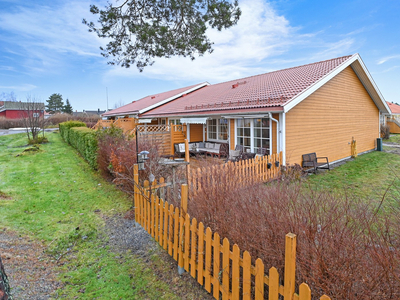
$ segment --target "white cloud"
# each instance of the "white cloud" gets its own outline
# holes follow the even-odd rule
[[[35,85],[29,84],[21,84],[23,85],[9,86],[0,86],[0,89],[9,89],[13,90],[20,91],[24,92],[33,90],[37,87]]]
[[[57,67],[62,66],[65,61],[65,57],[69,55],[75,56],[75,59],[82,57],[100,57],[99,50],[101,42],[96,35],[87,31],[87,27],[82,24],[82,18],[92,18],[89,8],[89,2],[83,1],[74,1],[58,6],[43,6],[35,5],[27,7],[15,6],[13,10],[0,12],[0,28],[3,32],[1,39],[5,44],[10,45],[14,50],[9,53],[20,55],[24,66],[36,72],[41,71],[52,72],[57,71]]]
[[[381,60],[378,60],[377,64],[379,65],[384,63],[390,60],[400,58],[400,55],[391,55],[393,56],[389,56],[379,59]]]

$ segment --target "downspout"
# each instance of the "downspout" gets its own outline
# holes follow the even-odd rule
[[[277,152],[278,154],[280,150],[279,135],[279,121],[275,119],[272,117],[272,113],[269,112],[269,117],[272,121],[276,122],[276,132],[277,130],[276,134],[277,140],[276,142],[277,146]]]

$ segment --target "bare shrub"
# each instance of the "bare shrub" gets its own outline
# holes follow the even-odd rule
[[[4,117],[0,117],[0,129],[20,128],[23,127],[23,120],[21,119],[8,119]]]
[[[381,137],[385,140],[389,139],[390,137],[390,128],[386,123],[385,125],[381,124]]]
[[[53,125],[54,126],[64,122],[73,120],[74,121],[80,121],[85,123],[87,127],[91,128],[92,127],[97,123],[100,118],[100,116],[94,115],[78,116],[74,116],[70,114],[62,113],[57,113],[59,114],[54,114],[50,116],[47,120],[49,125]]]
[[[188,210],[191,216],[195,217],[220,234],[222,238],[227,237],[232,244],[236,243],[243,250],[249,251],[254,259],[260,257],[268,268],[273,266],[277,267],[282,279],[284,266],[285,234],[291,232],[297,234],[297,263],[296,278],[298,283],[305,282],[310,285],[315,299],[325,293],[335,299],[398,299],[400,291],[399,213],[398,204],[376,211],[376,207],[371,201],[348,197],[339,197],[325,193],[315,192],[310,189],[303,189],[299,183],[276,182],[268,184],[251,184],[246,187],[233,188],[222,183],[229,179],[228,173],[212,174],[208,184],[204,182],[201,190],[196,194],[191,194]]]

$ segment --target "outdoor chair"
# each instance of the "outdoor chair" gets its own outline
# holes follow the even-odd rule
[[[226,161],[231,161],[233,162],[238,161],[242,159],[242,156],[244,151],[244,147],[241,145],[236,145],[235,148],[235,150],[229,150],[229,155]]]
[[[314,173],[316,173],[317,169],[326,169],[330,170],[330,167],[328,157],[317,157],[315,152],[311,153],[302,155],[302,167],[314,170]]]

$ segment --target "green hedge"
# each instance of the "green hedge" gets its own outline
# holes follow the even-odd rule
[[[89,164],[93,169],[97,169],[97,148],[98,150],[97,136],[95,131],[86,127],[85,123],[81,122],[71,121],[60,123],[59,126],[61,135],[63,139],[77,150]]]
[[[84,122],[78,121],[66,121],[68,122],[59,123],[59,131],[61,136],[64,140],[65,141],[70,144],[69,139],[69,133],[71,128],[74,127],[86,127],[86,125]]]

